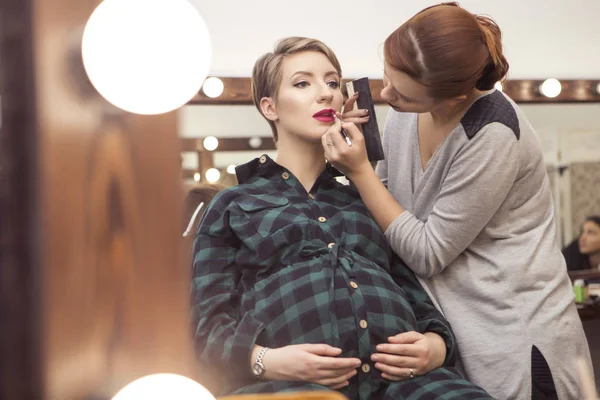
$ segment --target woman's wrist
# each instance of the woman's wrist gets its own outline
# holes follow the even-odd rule
[[[271,356],[275,354],[276,349],[266,348],[266,351],[264,352],[260,361],[264,370],[263,374],[260,377],[261,380],[277,380],[277,375],[273,369],[273,365],[271,361]],[[264,347],[259,345],[254,345],[250,357],[250,369],[252,373],[256,376],[254,373],[254,367],[257,361],[259,355]]]
[[[259,353],[262,348],[262,346],[256,345],[254,345],[252,350],[251,353],[249,362],[250,364],[250,369],[252,370],[256,360]]]
[[[369,162],[364,162],[355,170],[350,172],[347,176],[348,179],[352,181],[355,186],[363,182],[368,181],[372,179],[378,179],[377,175],[376,175],[375,171]]]
[[[432,332],[427,332],[423,335],[430,338],[434,344],[435,348],[434,349],[435,359],[434,368],[442,366],[446,358],[447,350],[446,342],[439,334]]]

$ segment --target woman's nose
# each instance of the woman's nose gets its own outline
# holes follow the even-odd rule
[[[320,101],[322,102],[329,101],[333,98],[333,94],[330,90],[328,91],[324,91],[321,93],[320,94]]]
[[[389,86],[384,86],[382,90],[381,91],[381,95],[382,99],[386,101],[391,103],[395,100],[391,94],[392,94],[390,89]]]
[[[322,100],[330,100],[333,98],[335,90],[338,90],[333,88],[328,84],[330,83],[323,83],[319,85],[319,98]]]

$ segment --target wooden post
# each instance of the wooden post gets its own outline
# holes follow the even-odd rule
[[[109,398],[130,381],[147,374],[169,372],[196,378],[189,325],[190,266],[180,263],[182,194],[179,149],[175,112],[158,116],[137,116],[116,110],[99,97],[84,78],[77,49],[85,23],[99,1],[61,0],[6,0],[1,14],[2,104],[3,117],[2,138],[4,172],[2,220],[2,257],[0,296],[2,326],[0,367],[0,399],[64,399]]]

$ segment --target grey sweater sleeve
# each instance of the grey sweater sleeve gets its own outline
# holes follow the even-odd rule
[[[492,123],[484,127],[470,140],[464,135],[464,140],[453,159],[447,161],[451,164],[441,186],[431,213],[425,222],[418,220],[412,213],[405,211],[397,217],[387,229],[385,235],[395,252],[421,277],[428,278],[439,273],[470,245],[494,215],[506,198],[516,179],[519,169],[520,160],[519,143],[511,129],[499,123]]]

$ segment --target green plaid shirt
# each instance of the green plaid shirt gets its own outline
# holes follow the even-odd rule
[[[342,348],[342,357],[359,357],[364,363],[343,393],[355,399],[382,398],[384,393],[398,399],[390,390],[391,383],[381,378],[381,372],[373,366],[370,357],[378,344],[386,342],[388,337],[406,331],[435,332],[445,339],[447,347],[446,366],[453,365],[456,349],[454,337],[448,322],[434,306],[414,275],[391,250],[382,232],[371,217],[355,189],[336,182],[331,168],[325,168],[309,194],[292,174],[265,155],[237,168],[239,185],[224,190],[216,196],[202,217],[194,246],[192,297],[192,318],[196,353],[203,364],[220,370],[226,378],[227,392],[271,392],[306,388],[306,384],[299,382],[257,382],[249,368],[250,355],[254,344],[275,348],[302,343],[323,343]],[[420,390],[427,397],[414,397],[420,399],[432,398],[423,388],[428,386],[430,391],[447,393],[446,381],[458,388],[461,399],[488,398],[482,390],[470,385],[453,369],[441,368],[425,376],[397,383],[395,390],[404,394]],[[478,396],[469,398],[469,389]]]

